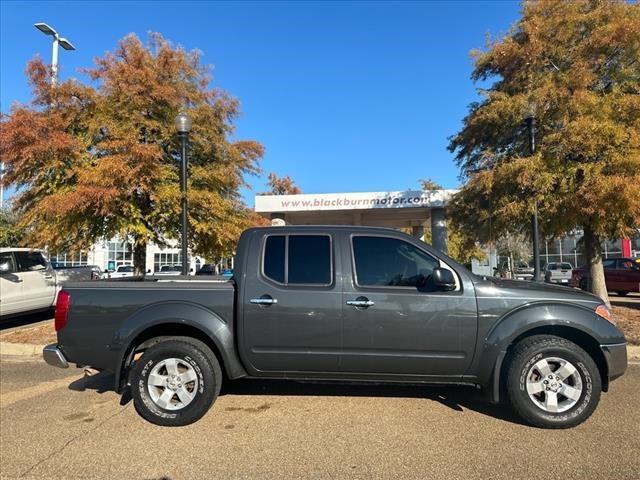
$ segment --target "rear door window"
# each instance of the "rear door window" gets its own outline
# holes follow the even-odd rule
[[[47,269],[47,264],[45,259],[43,255],[39,252],[23,252],[14,252],[17,261],[18,267],[18,271],[23,272],[43,270]]]
[[[293,235],[271,235],[266,238],[263,256],[263,275],[276,282],[288,285],[328,285],[332,283],[332,264],[331,241],[329,235]]]

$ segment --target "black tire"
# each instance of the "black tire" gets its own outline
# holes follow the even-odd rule
[[[558,429],[573,427],[585,421],[594,411],[599,401],[601,392],[601,378],[598,368],[590,355],[576,344],[563,338],[549,335],[537,335],[524,339],[515,346],[509,361],[506,380],[507,391],[512,407],[527,423],[538,427]],[[554,363],[554,358],[559,358],[567,361],[575,367],[577,376],[568,377],[566,383],[580,381],[581,392],[575,404],[566,410],[559,413],[550,411],[535,402],[530,396],[527,390],[527,381],[537,362],[550,358],[548,366],[560,365]],[[558,401],[558,406],[562,402],[567,406],[573,403],[571,399],[562,395],[562,390],[555,390],[559,393],[550,392]],[[541,404],[546,403],[547,393],[543,391],[534,396]],[[545,376],[534,380],[542,382],[553,382],[556,380],[548,380]],[[547,387],[557,387],[558,383],[547,384]]]
[[[582,278],[579,283],[579,288],[585,291],[589,290],[588,289],[588,281],[586,278]]]
[[[198,340],[186,337],[177,337],[164,340],[149,347],[134,365],[131,374],[131,391],[136,411],[146,420],[159,426],[183,426],[195,422],[205,415],[212,405],[219,394],[222,381],[222,372],[218,360],[208,346]],[[156,366],[168,375],[168,370],[161,364],[169,359],[179,359],[181,368],[185,370],[193,369],[196,380],[189,382],[190,394],[195,395],[192,400],[179,409],[163,408],[158,405],[152,397],[150,391],[153,387],[148,385],[149,376]],[[176,392],[171,401],[179,405],[181,400]],[[157,392],[163,392],[169,387],[158,387]]]
[[[629,294],[629,291],[616,291],[617,295],[621,296],[625,296]]]

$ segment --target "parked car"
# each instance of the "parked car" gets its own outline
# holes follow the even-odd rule
[[[523,261],[514,262],[513,276],[508,262],[503,263],[500,267],[495,267],[495,275],[502,278],[513,278],[519,280],[532,280],[534,275],[534,268],[529,266],[530,265]]]
[[[534,275],[534,268],[527,263],[520,261],[522,262],[517,262],[514,271],[514,278],[518,280],[532,280]]]
[[[213,264],[204,264],[200,269],[196,271],[195,275],[205,275],[210,276],[217,275],[215,265]]]
[[[56,296],[57,288],[56,276],[55,272],[41,251],[28,248],[0,248],[0,317],[5,318],[16,315],[45,310],[53,307]]]
[[[58,285],[63,285],[70,281],[82,281],[97,280],[102,278],[103,274],[98,266],[93,265],[73,266],[66,266],[57,264],[52,261],[52,266],[55,271]]]
[[[564,284],[568,285],[571,281],[573,268],[571,264],[567,262],[550,262],[545,266],[544,273],[545,282],[550,283]]]
[[[118,266],[116,270],[112,272],[107,271],[106,273],[108,278],[117,278],[134,277],[134,267],[130,265],[122,265]]]
[[[113,372],[118,393],[129,385],[137,412],[152,423],[170,426],[191,424],[203,416],[218,396],[222,382],[240,378],[321,380],[474,385],[484,390],[493,403],[500,401],[504,391],[516,412],[530,424],[551,428],[567,428],[583,422],[595,409],[602,392],[627,369],[625,335],[613,324],[610,312],[600,298],[578,290],[545,284],[476,276],[450,258],[421,241],[396,230],[366,227],[287,226],[249,229],[242,234],[237,247],[234,279],[221,283],[195,276],[182,282],[146,277],[129,281],[68,284],[60,293],[55,314],[58,343],[44,348],[44,359],[53,366],[65,367],[73,363]]]
[[[182,265],[163,265],[158,272],[155,272],[155,275],[169,275],[171,276],[176,275],[180,275],[182,271]]]
[[[603,260],[605,279],[607,290],[611,291],[623,296],[631,292],[640,292],[640,258],[613,258]],[[573,270],[571,284],[584,290],[588,289],[589,269],[585,266]]]

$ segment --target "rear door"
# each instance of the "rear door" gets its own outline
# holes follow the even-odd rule
[[[32,310],[52,307],[54,300],[56,291],[55,276],[54,272],[48,265],[42,253],[38,251],[15,251],[14,255],[16,259],[19,275],[23,281],[23,295],[25,310]]]
[[[451,268],[414,243],[392,236],[355,234],[346,242],[347,250],[343,253],[349,257],[354,277],[344,284],[344,329],[342,370],[349,373],[437,376],[456,376],[464,374],[471,362],[475,348],[477,329],[477,308],[474,290],[470,281],[464,282],[457,272],[458,285],[455,291],[438,291],[429,281],[434,267]]]
[[[312,234],[283,233],[254,237],[251,251],[259,252],[249,258],[257,260],[257,264],[250,265],[241,281],[245,281],[243,304],[243,351],[253,375],[272,375],[279,372],[335,372],[339,369],[342,321],[342,290],[336,276],[340,266],[335,254],[333,236],[324,233]]]
[[[0,315],[7,315],[20,312],[24,309],[23,305],[24,301],[22,297],[23,285],[23,281],[18,273],[14,257],[12,252],[1,252],[0,257]]]

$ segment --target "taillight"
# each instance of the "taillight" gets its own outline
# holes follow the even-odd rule
[[[67,323],[70,304],[70,295],[66,290],[61,290],[58,294],[55,309],[55,321],[54,323],[56,332],[61,330]]]

